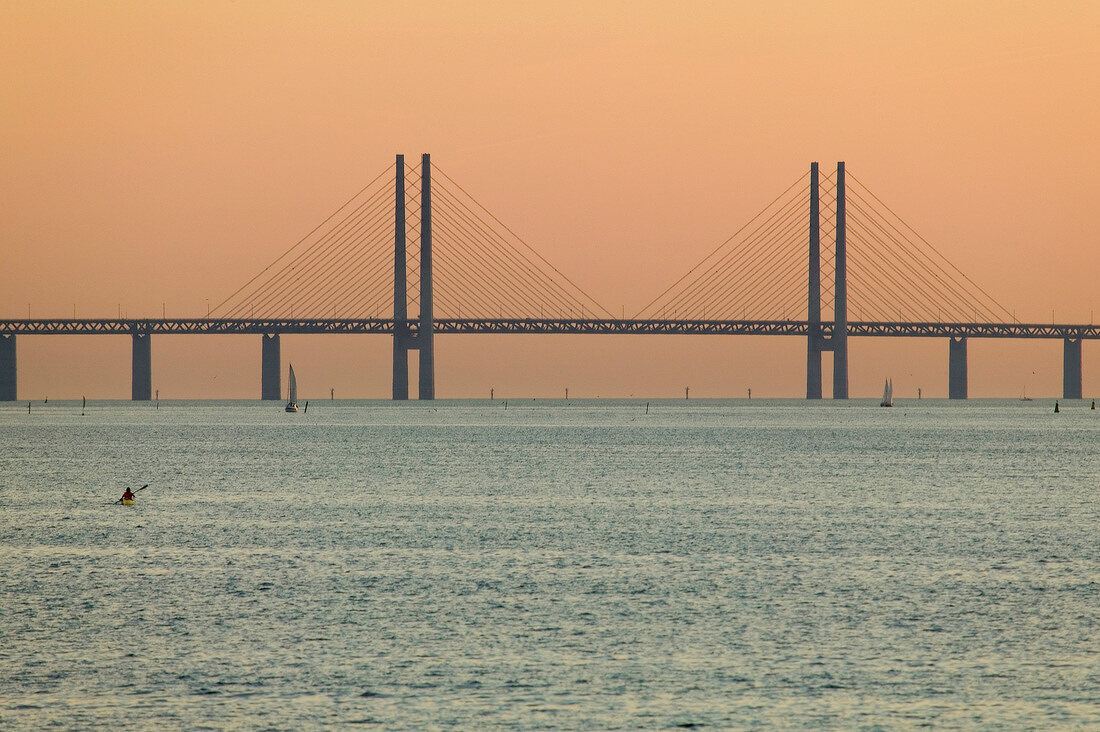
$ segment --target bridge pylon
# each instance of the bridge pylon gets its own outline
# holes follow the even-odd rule
[[[844,162],[837,162],[836,189],[835,271],[834,302],[834,326],[831,340],[833,353],[833,399],[849,399],[848,361],[847,280],[846,213],[846,191]]]
[[[434,321],[432,265],[431,168],[429,153],[422,154],[420,226],[420,293],[419,297],[420,323],[417,344],[419,351],[419,387],[418,398],[422,400],[433,400],[435,396],[434,363]]]
[[[424,153],[421,162],[421,181],[419,220],[420,244],[418,333],[413,337],[408,326],[407,299],[407,260],[406,256],[407,216],[404,155],[396,155],[395,239],[394,244],[394,327],[392,396],[395,401],[409,399],[408,350],[419,350],[418,381],[419,386],[418,399],[431,400],[435,397],[434,361],[434,315],[432,278],[431,169],[430,154]]]
[[[396,401],[409,400],[408,380],[408,351],[410,347],[410,337],[407,321],[407,279],[405,174],[404,154],[396,156],[395,218],[393,315],[394,319],[392,399]]]
[[[833,351],[833,399],[849,399],[848,370],[847,276],[845,178],[844,162],[837,162],[835,204],[834,293],[832,334],[828,339],[823,336],[821,316],[820,247],[820,203],[818,163],[813,162],[810,172],[808,283],[807,384],[806,399],[822,399],[821,352]]]
[[[807,372],[806,397],[808,399],[822,399],[822,362],[821,358],[822,346],[820,268],[820,220],[819,177],[818,162],[813,162],[810,169],[809,218],[809,254],[807,319],[808,323],[807,348]]]

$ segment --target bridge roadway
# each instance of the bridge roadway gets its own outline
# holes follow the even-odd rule
[[[839,350],[847,359],[846,337],[904,337],[945,338],[949,340],[948,396],[965,400],[968,391],[967,340],[971,338],[1038,338],[1063,340],[1063,398],[1082,398],[1082,341],[1100,338],[1099,325],[1004,323],[889,322],[849,321],[838,336],[835,322],[812,323],[800,320],[656,320],[567,318],[458,318],[434,319],[426,339],[421,336],[421,320],[404,319],[404,328],[395,328],[395,318],[339,319],[142,319],[111,318],[105,319],[38,319],[0,320],[0,402],[17,399],[16,335],[131,335],[133,342],[132,394],[134,400],[148,400],[152,393],[151,335],[179,334],[250,334],[262,336],[261,393],[263,399],[278,399],[280,394],[280,334],[387,334],[394,338],[394,399],[407,399],[407,364],[401,354],[404,348],[429,348],[433,334],[745,335],[806,337],[811,359],[816,351],[834,350],[834,364]],[[807,366],[807,398],[820,398],[820,365],[813,371]],[[421,394],[434,395],[434,365],[422,370]],[[839,386],[834,382],[834,398],[847,398],[846,370]]]
[[[38,319],[0,320],[0,335],[51,335],[272,334],[394,334],[393,318],[341,319],[120,319],[103,319]],[[520,318],[483,319],[475,318],[434,319],[433,331],[439,334],[560,334],[713,335],[759,335],[808,336],[810,323],[800,320],[671,320]],[[1016,323],[979,323],[848,321],[848,336],[885,337],[1100,339],[1100,325]],[[406,320],[406,332],[415,338],[419,329],[419,320]],[[830,338],[834,329],[833,322],[823,321],[820,326],[823,338]]]

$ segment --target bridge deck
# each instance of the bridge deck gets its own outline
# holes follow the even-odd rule
[[[113,319],[40,319],[0,320],[0,335],[52,335],[213,334],[393,334],[395,321],[391,318],[351,319]],[[766,335],[807,336],[810,328],[808,321],[792,320],[644,320],[622,319],[451,319],[435,319],[434,332],[441,334],[563,334]],[[1100,339],[1100,325],[1086,324],[891,322],[848,321],[848,335],[855,337],[912,337]],[[833,322],[821,322],[822,337],[830,338],[834,328]],[[419,329],[419,320],[407,320],[407,332],[415,336]]]

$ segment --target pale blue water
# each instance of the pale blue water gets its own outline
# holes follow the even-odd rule
[[[888,411],[868,402],[667,401],[643,402],[488,402],[314,402],[306,414],[286,415],[279,404],[252,402],[93,403],[82,418],[79,403],[5,404],[0,414],[0,728],[302,729],[311,727],[628,729],[813,727],[1100,728],[1100,412],[1071,401],[1055,416],[1050,401],[907,402]],[[105,505],[145,482],[135,507]]]

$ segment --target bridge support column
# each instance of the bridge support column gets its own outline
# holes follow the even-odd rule
[[[394,301],[393,306],[394,326],[393,343],[392,400],[407,400],[409,396],[408,373],[408,360],[409,340],[407,324],[407,269],[406,246],[406,203],[404,155],[396,155],[396,161],[394,279]]]
[[[949,399],[968,399],[968,393],[967,338],[951,338],[949,342]]]
[[[431,191],[430,164],[430,155],[422,154],[422,160],[420,226],[421,243],[420,288],[420,324],[418,338],[419,360],[419,399],[430,400],[435,399],[434,360],[434,345],[433,341],[434,321],[432,282]]]
[[[17,397],[16,336],[12,334],[0,335],[0,401],[15,401]]]
[[[849,399],[847,332],[846,261],[846,195],[844,162],[839,162],[837,166],[836,193],[835,272],[834,303],[834,330],[832,338],[833,362],[833,399]]]
[[[808,304],[807,367],[806,399],[822,399],[821,335],[820,262],[819,178],[818,163],[813,162],[810,169],[809,234]]]
[[[151,368],[151,346],[150,335],[146,333],[132,333],[132,401],[147,401],[152,399]]]
[[[262,339],[261,368],[261,400],[279,400],[281,396],[281,354],[280,337],[278,333],[272,334],[263,334]]]
[[[1063,381],[1063,399],[1082,399],[1082,340],[1066,338],[1064,342]]]

